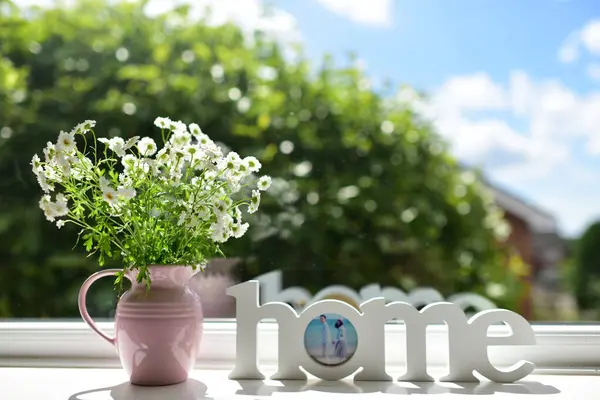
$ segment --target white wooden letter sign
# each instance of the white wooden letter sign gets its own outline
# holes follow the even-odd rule
[[[402,320],[406,327],[406,357],[407,373],[397,380],[404,381],[434,381],[427,371],[426,358],[426,329],[428,325],[444,322],[448,325],[449,358],[449,374],[439,380],[453,382],[478,381],[472,372],[476,371],[491,381],[502,382],[513,382],[524,378],[533,371],[534,365],[527,361],[521,361],[508,370],[497,370],[489,360],[486,347],[504,345],[535,345],[535,335],[529,323],[520,315],[508,310],[498,309],[481,311],[469,319],[458,305],[445,302],[432,303],[419,311],[409,303],[393,302],[386,304],[384,298],[375,298],[360,304],[360,311],[343,302],[335,300],[321,300],[310,305],[298,313],[286,303],[274,302],[259,305],[259,281],[249,281],[227,288],[227,294],[236,298],[237,333],[235,369],[230,373],[229,379],[265,379],[257,365],[257,329],[259,321],[266,318],[275,318],[279,328],[278,370],[270,379],[285,380],[307,378],[300,368],[321,379],[328,380],[342,379],[352,374],[362,367],[362,371],[355,375],[354,380],[375,381],[388,381],[394,379],[385,372],[385,322],[394,319]],[[503,322],[511,328],[510,335],[488,337],[488,326]]]

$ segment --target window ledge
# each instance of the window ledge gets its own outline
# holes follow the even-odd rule
[[[114,348],[95,333],[84,322],[0,322],[0,367],[119,368],[120,363]],[[537,343],[535,346],[513,346],[489,347],[489,358],[496,367],[507,367],[522,359],[536,363],[536,373],[558,370],[600,370],[600,325],[533,325]],[[235,346],[236,326],[235,320],[205,320],[204,332],[196,367],[206,369],[232,369],[235,357]],[[386,365],[393,369],[404,369],[405,328],[403,324],[389,324],[385,326],[386,344]],[[434,325],[427,329],[428,341],[427,364],[433,368],[445,368],[447,362],[448,346],[446,325]],[[261,366],[272,367],[277,362],[277,323],[263,322],[258,327],[258,356]],[[503,326],[492,326],[489,335],[508,333],[507,328]],[[113,322],[98,323],[100,328],[111,334],[113,330]]]
[[[0,368],[0,385],[3,399],[85,400],[92,399],[136,400],[158,400],[245,399],[315,400],[324,398],[363,399],[390,399],[389,395],[428,394],[438,398],[457,400],[478,398],[489,399],[491,395],[501,398],[525,398],[536,395],[530,398],[548,397],[555,399],[572,399],[583,400],[595,398],[595,393],[600,392],[600,378],[593,375],[530,375],[526,380],[508,384],[486,382],[476,383],[404,382],[354,382],[349,379],[333,382],[328,382],[311,379],[304,381],[235,381],[227,379],[227,371],[197,369],[192,372],[189,380],[182,384],[160,387],[142,387],[129,384],[126,375],[121,369],[55,368]]]

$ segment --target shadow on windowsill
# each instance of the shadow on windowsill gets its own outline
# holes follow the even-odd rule
[[[515,383],[475,382],[446,383],[430,382],[379,382],[357,381],[276,381],[279,385],[270,385],[261,381],[237,380],[241,388],[235,394],[257,396],[269,396],[276,393],[311,391],[330,393],[377,393],[400,394],[406,395],[411,394],[444,394],[448,393],[466,395],[491,395],[497,393],[543,395],[556,394],[561,391],[552,386],[533,381],[520,381]]]
[[[201,382],[190,378],[185,382],[178,384],[166,386],[143,386],[133,385],[129,381],[115,386],[93,389],[76,393],[70,396],[68,400],[83,400],[85,395],[102,392],[110,392],[110,395],[113,400],[163,400],[167,399],[188,400],[211,400],[212,398],[206,396],[207,386]]]

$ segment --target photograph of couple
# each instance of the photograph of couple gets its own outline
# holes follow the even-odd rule
[[[317,362],[323,365],[330,366],[335,366],[340,365],[349,360],[356,353],[358,339],[355,327],[345,318],[338,314],[322,314],[310,322],[305,330],[304,339],[305,348],[309,355]]]

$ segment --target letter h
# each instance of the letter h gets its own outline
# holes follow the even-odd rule
[[[284,303],[267,303],[261,306],[259,302],[259,281],[247,281],[231,287],[227,289],[227,294],[236,298],[236,358],[234,370],[229,374],[229,379],[261,380],[265,378],[258,368],[257,361],[257,351],[258,343],[257,339],[258,323],[264,318],[275,318],[278,324],[278,336],[279,340],[278,353],[278,371],[274,376],[282,374],[289,379],[306,379],[306,375],[300,370],[298,364],[290,361],[294,358],[293,353],[296,344],[287,342],[285,338],[292,338],[297,336],[294,331],[297,327],[298,316],[292,307]]]

